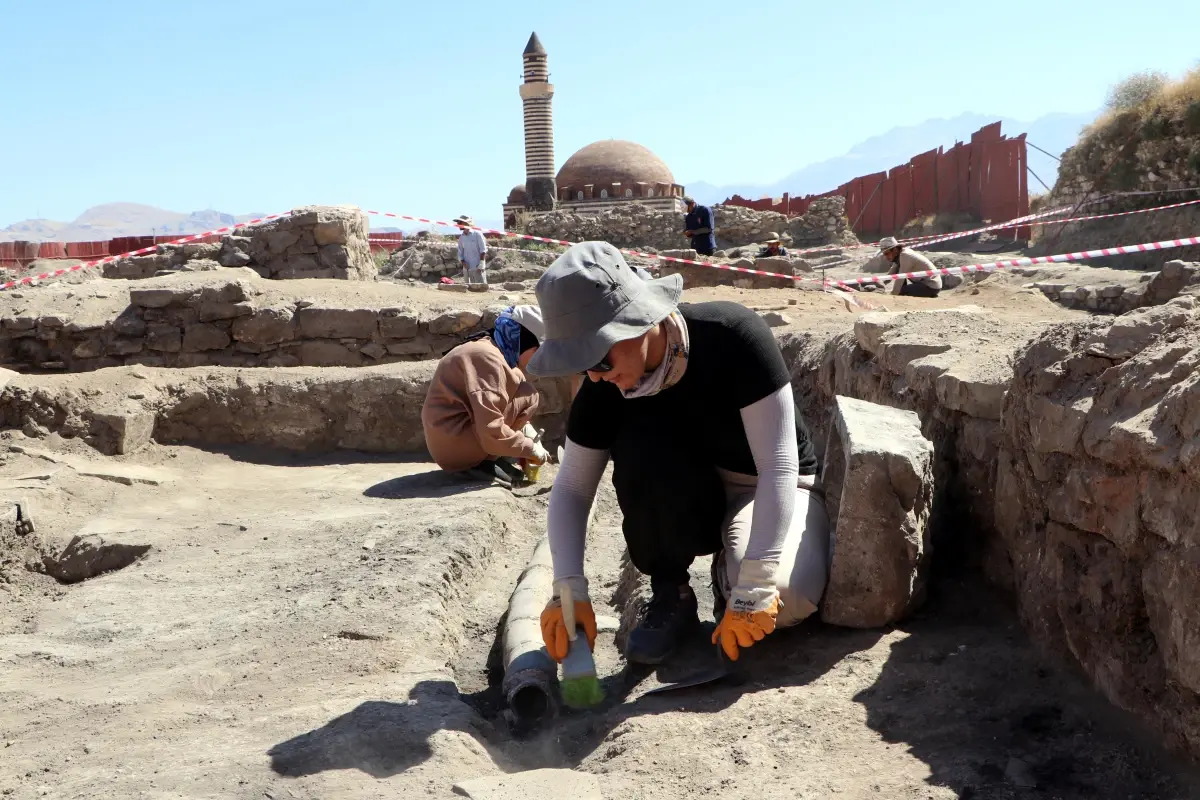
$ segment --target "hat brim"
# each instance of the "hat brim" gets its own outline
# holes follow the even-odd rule
[[[604,358],[615,343],[641,336],[670,315],[678,306],[683,290],[683,278],[679,273],[646,281],[644,290],[624,306],[611,321],[597,331],[574,337],[548,340],[543,342],[528,364],[529,373],[538,377],[552,378],[579,374],[591,368]]]

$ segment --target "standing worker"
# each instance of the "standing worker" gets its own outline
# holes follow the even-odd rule
[[[864,265],[864,270],[868,272],[883,272],[886,268],[891,275],[903,273],[933,270],[936,274],[916,279],[897,279],[892,282],[890,293],[896,295],[930,298],[936,298],[942,288],[942,278],[936,273],[937,267],[923,254],[909,250],[900,245],[894,237],[886,237],[879,241],[880,252]]]
[[[660,664],[699,623],[696,596],[689,583],[689,568],[696,557],[710,555],[718,624],[713,638],[731,659],[779,627],[794,625],[816,611],[829,575],[830,525],[818,487],[817,461],[807,430],[795,406],[788,367],[767,323],[744,306],[724,301],[679,305],[683,278],[676,274],[646,282],[634,274],[616,248],[606,242],[583,242],[566,250],[537,281],[536,293],[545,320],[545,338],[528,367],[537,376],[587,375],[570,408],[564,454],[550,494],[547,523],[555,580],[569,585],[577,619],[594,647],[595,621],[584,570],[585,531],[598,486],[610,459],[625,541],[632,564],[651,579],[652,598],[640,623],[627,637],[626,658],[635,663]],[[554,597],[542,613],[541,624],[547,650],[558,661],[567,655],[567,639],[560,598]]]
[[[710,256],[714,253],[716,245],[715,238],[715,224],[712,210],[708,206],[697,205],[693,198],[686,196],[682,199],[688,212],[685,218],[683,235],[690,239],[691,246],[698,254]]]
[[[441,359],[430,382],[421,414],[427,449],[438,465],[446,471],[469,471],[473,476],[507,485],[519,479],[522,471],[515,461],[523,459],[537,466],[548,458],[530,422],[538,406],[538,391],[525,377],[524,371],[537,348],[544,329],[539,309],[535,306],[516,306],[502,311],[491,332],[454,347]]]
[[[486,284],[486,262],[487,244],[482,232],[474,229],[474,222],[471,217],[464,215],[453,220],[460,230],[457,247],[458,260],[464,266],[466,282],[470,284]]]

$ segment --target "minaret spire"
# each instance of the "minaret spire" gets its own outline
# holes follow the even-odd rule
[[[553,210],[557,195],[554,167],[552,104],[554,88],[548,81],[547,54],[535,31],[531,36],[523,53],[523,83],[519,89],[523,104],[524,137],[526,168],[526,203],[535,210]]]

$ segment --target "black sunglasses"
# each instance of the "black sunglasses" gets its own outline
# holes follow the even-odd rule
[[[589,372],[607,372],[612,371],[613,367],[606,356],[591,368],[583,371],[579,374],[585,375]]]

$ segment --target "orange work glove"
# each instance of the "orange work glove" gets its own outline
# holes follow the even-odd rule
[[[749,560],[742,562],[737,585],[732,592],[727,608],[712,636],[712,644],[719,644],[732,662],[739,658],[739,647],[747,648],[774,631],[780,606],[780,601],[774,578],[777,565],[767,562]]]
[[[563,613],[562,598],[557,590],[555,595],[549,602],[541,614],[540,625],[546,650],[555,661],[560,663],[566,658],[572,637],[569,637]],[[574,621],[576,626],[582,626],[588,642],[589,649],[594,650],[597,633],[597,625],[595,615],[588,592],[588,580],[580,575],[563,579],[556,583],[556,589],[565,584],[569,592],[574,612]]]

